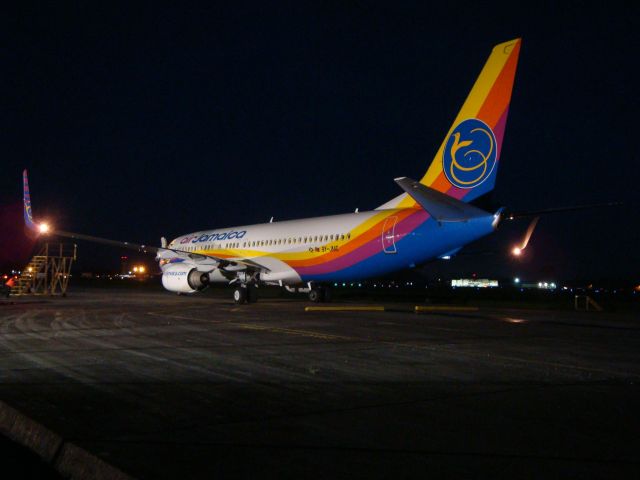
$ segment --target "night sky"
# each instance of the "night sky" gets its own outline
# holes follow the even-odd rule
[[[34,216],[49,219],[60,229],[150,244],[196,230],[329,214],[374,208],[401,192],[392,179],[401,175],[421,179],[494,44],[521,36],[523,41],[496,186],[487,203],[517,210],[624,200],[622,208],[560,214],[541,219],[524,259],[516,261],[503,254],[463,256],[447,264],[427,265],[426,272],[564,279],[597,278],[637,280],[640,274],[638,203],[639,152],[637,126],[638,96],[638,2],[606,2],[601,7],[556,6],[556,1],[523,8],[517,2],[493,7],[455,2],[449,7],[434,7],[431,2],[374,4],[368,2],[228,3],[201,8],[78,4],[48,7],[22,7],[3,13],[2,138],[3,153],[0,197],[2,224],[0,263],[6,265],[26,261],[32,245],[24,236],[21,221],[21,171],[29,169]],[[79,269],[117,269],[120,250],[81,243]],[[466,251],[504,251],[526,230],[527,222],[507,226]]]

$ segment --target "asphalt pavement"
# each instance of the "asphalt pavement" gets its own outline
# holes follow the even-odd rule
[[[482,308],[474,312],[413,313],[413,304],[389,304],[386,311],[303,311],[309,302],[269,298],[252,305],[235,306],[229,299],[208,295],[187,298],[165,292],[89,289],[64,298],[26,298],[0,304],[0,400],[61,439],[44,456],[53,469],[76,462],[82,455],[61,460],[73,447],[129,476],[142,479],[175,478],[332,478],[517,477],[640,478],[640,320],[631,314]],[[20,430],[13,426],[13,438],[20,443]],[[348,306],[374,303],[333,303]]]

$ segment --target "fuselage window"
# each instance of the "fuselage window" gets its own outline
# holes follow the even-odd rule
[[[347,235],[347,239],[350,239],[351,238],[351,234],[349,232]]]
[[[343,241],[344,241],[345,238],[344,234],[342,234],[340,240]]]

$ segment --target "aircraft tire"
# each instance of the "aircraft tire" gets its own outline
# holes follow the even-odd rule
[[[309,295],[309,300],[315,303],[318,303],[322,301],[322,297],[323,297],[321,290],[317,288],[311,288],[313,289],[309,290],[308,297]]]
[[[233,292],[233,299],[235,304],[243,304],[247,302],[247,288],[243,286],[239,287],[236,287]]]
[[[331,302],[331,289],[328,287],[322,287],[321,292],[321,301],[324,302]]]
[[[247,303],[256,303],[258,300],[258,292],[257,288],[253,285],[248,285],[246,289],[247,297]]]

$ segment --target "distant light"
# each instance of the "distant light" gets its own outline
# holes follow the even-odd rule
[[[514,247],[512,250],[512,254],[515,256],[520,256],[522,252],[522,249],[519,247]]]
[[[144,273],[145,271],[145,267],[143,266],[139,266],[138,268],[138,272],[140,273]]]
[[[450,255],[447,255],[440,257],[441,259],[446,260],[450,260],[451,258],[451,256]]]
[[[514,278],[514,283],[520,283],[520,279],[517,277]]]
[[[32,267],[28,267],[27,270],[28,272],[32,272],[33,270],[33,268]]]
[[[50,228],[48,224],[46,223],[41,223],[38,228],[40,233],[45,234],[49,232]]]
[[[138,272],[138,267],[136,266],[133,267],[133,272]]]

